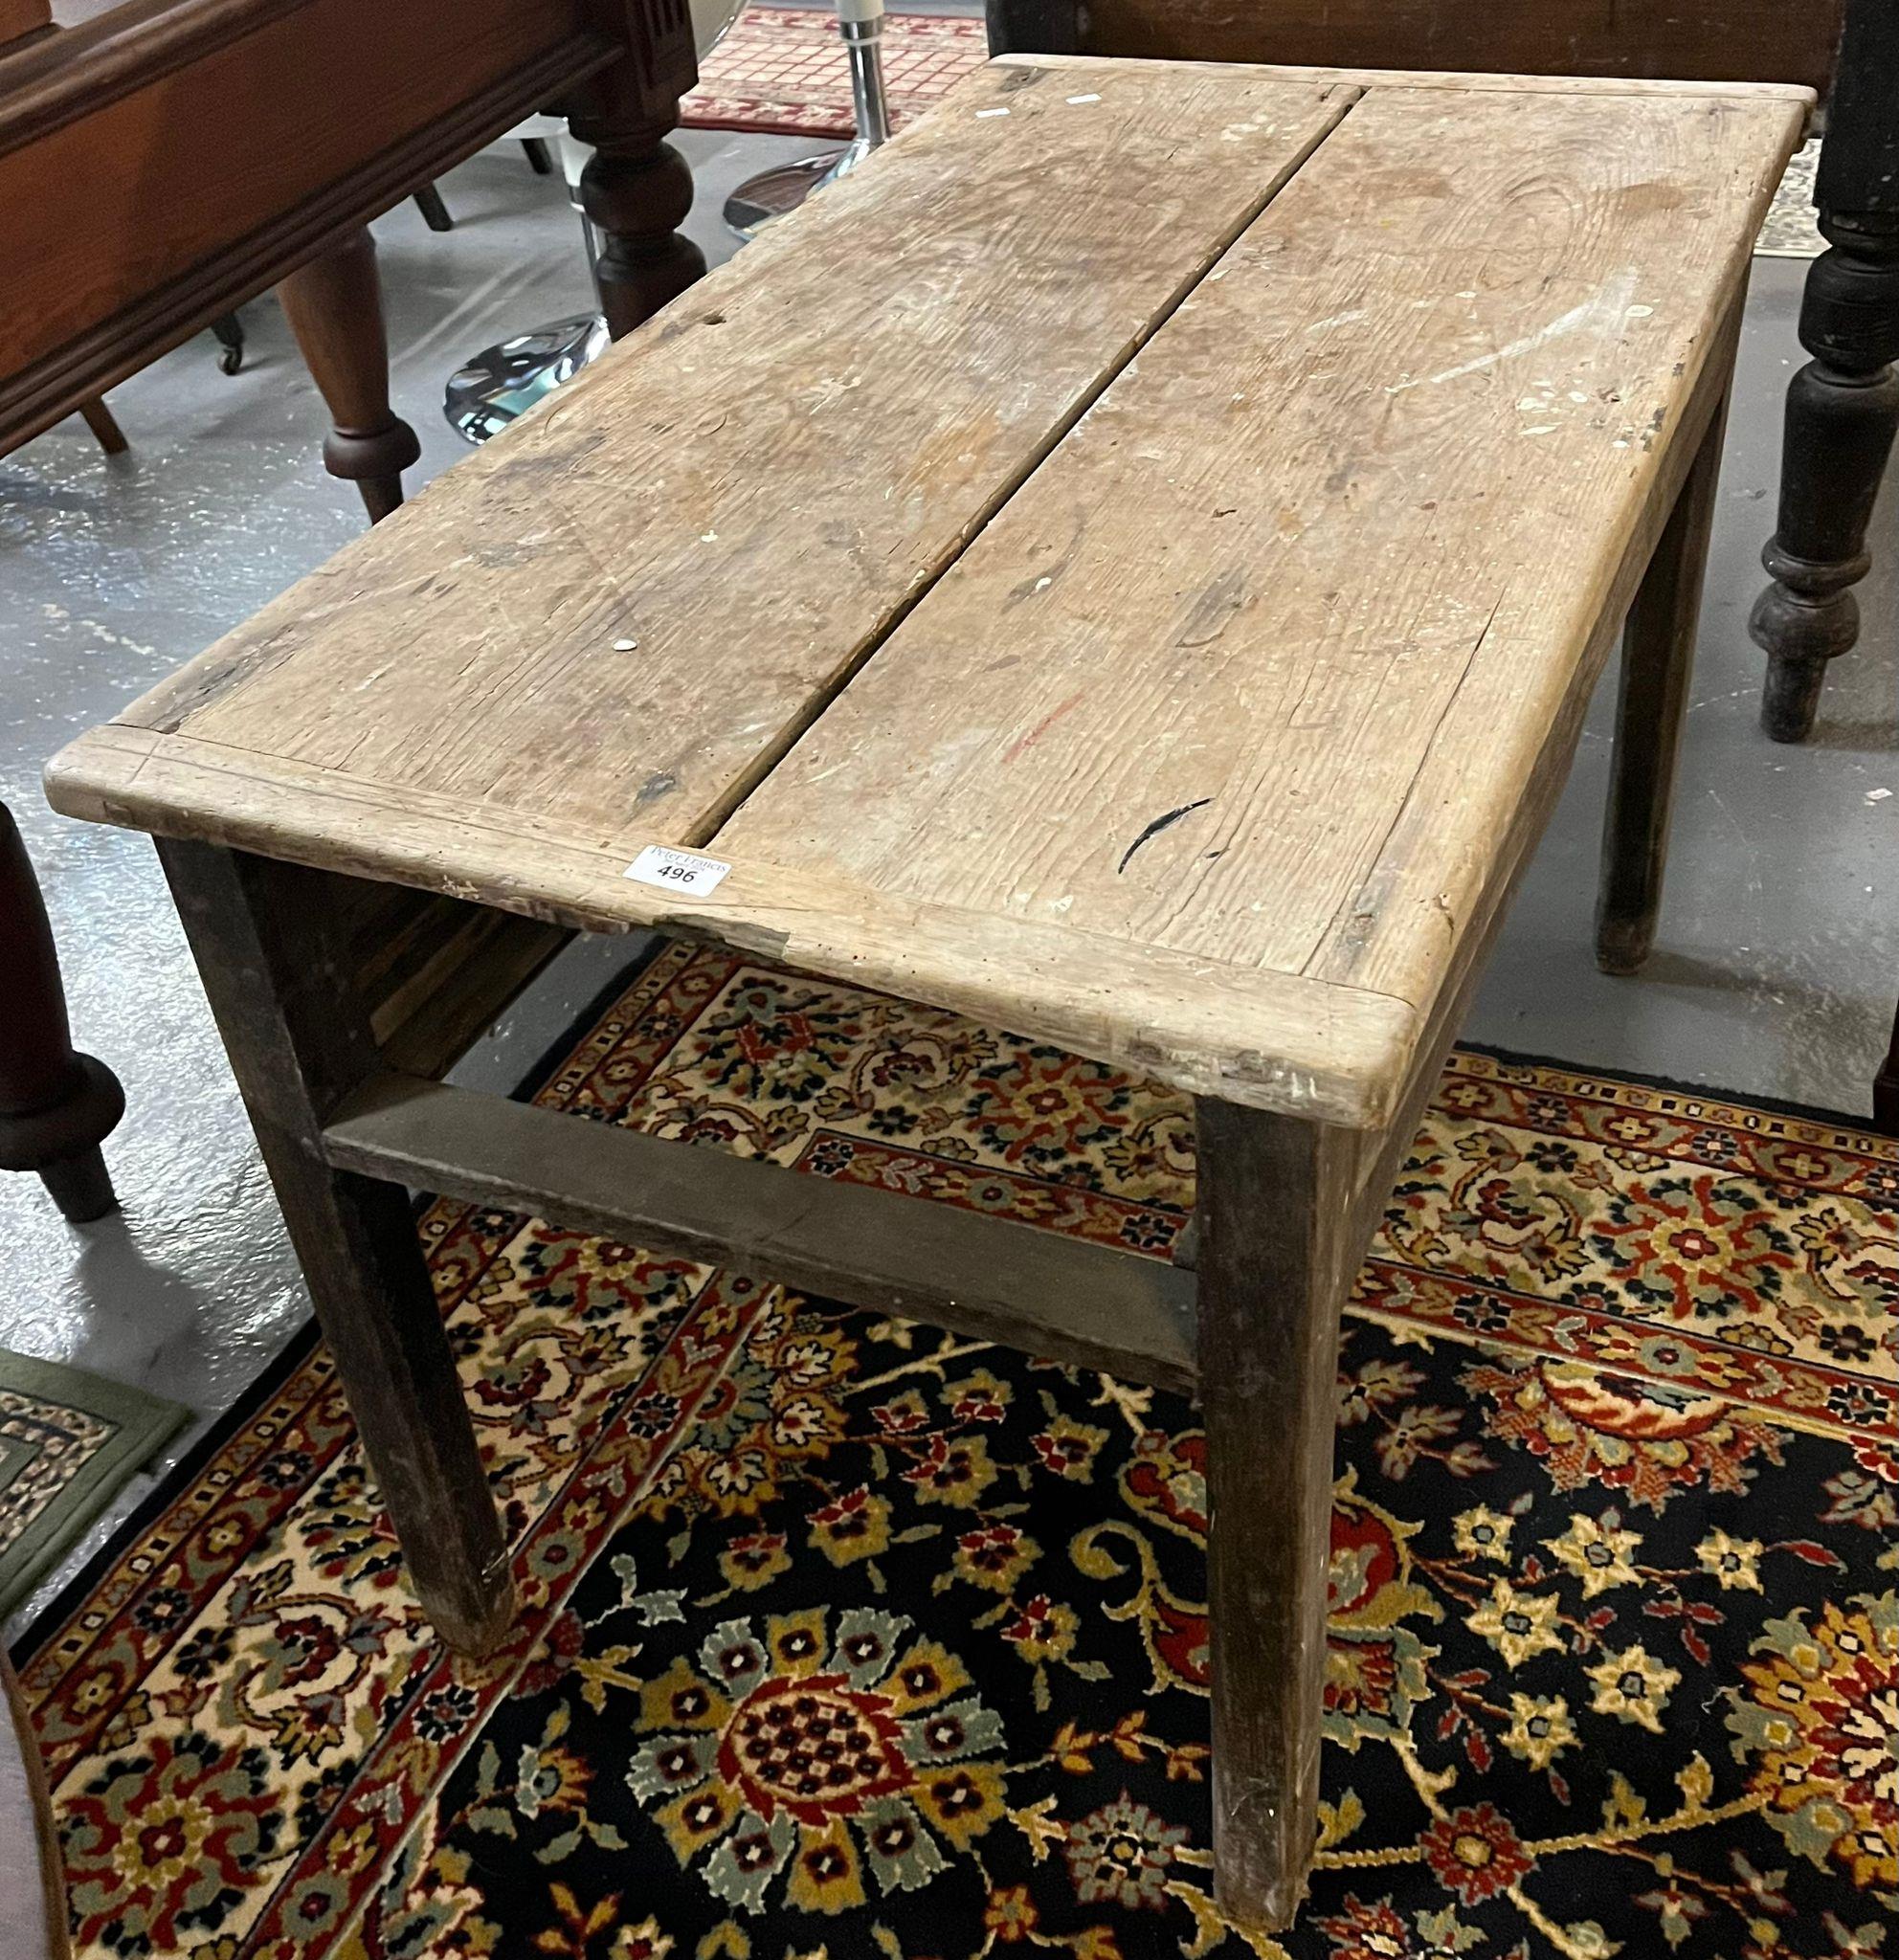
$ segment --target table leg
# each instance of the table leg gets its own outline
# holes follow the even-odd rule
[[[694,194],[690,167],[666,138],[677,119],[614,121],[576,115],[570,123],[575,137],[594,147],[579,180],[581,208],[602,234],[603,244],[593,268],[602,307],[614,339],[620,339],[705,274],[704,252],[679,231],[690,212]]]
[[[585,86],[576,99],[561,105],[575,139],[594,149],[581,174],[578,200],[604,240],[593,269],[603,312],[613,338],[622,338],[704,274],[706,261],[698,246],[680,234],[694,202],[690,167],[665,139],[677,126],[680,99],[697,83],[697,66],[691,20],[686,8],[641,0],[625,11],[628,56]]]
[[[1798,334],[1813,360],[1793,379],[1787,402],[1777,529],[1762,554],[1774,582],[1757,601],[1749,624],[1754,639],[1770,656],[1760,719],[1776,741],[1800,742],[1811,732],[1828,661],[1852,648],[1858,638],[1860,613],[1851,589],[1870,568],[1865,542],[1880,483],[1899,428],[1899,9],[1887,0],[1851,0],[1815,187],[1821,229],[1831,247],[1808,271]]]
[[[1865,539],[1883,473],[1899,425],[1899,217],[1880,231],[1860,230],[1851,218],[1825,212],[1821,222],[1833,246],[1808,273],[1799,335],[1814,359],[1794,377],[1786,399],[1779,520],[1761,560],[1776,581],[1759,596],[1750,619],[1750,634],[1770,657],[1760,716],[1766,732],[1777,742],[1802,742],[1813,728],[1827,663],[1855,645],[1859,631],[1858,604],[1850,589],[1871,568]]]
[[[356,992],[326,877],[200,843],[161,840],[159,851],[329,1347],[423,1608],[450,1646],[476,1655],[492,1649],[507,1633],[516,1606],[504,1543],[406,1192],[399,1186],[330,1169],[322,1153],[321,1126],[335,1102],[375,1064],[374,1043]]]
[[[1651,951],[1663,886],[1671,800],[1688,694],[1725,432],[1726,397],[1703,438],[1628,613],[1624,635],[1596,924],[1597,964],[1608,974],[1631,974],[1640,969]]]
[[[1886,1133],[1899,1136],[1899,1016],[1896,1015],[1890,1044],[1874,1081],[1873,1090],[1874,1126]]]
[[[124,1095],[117,1079],[101,1062],[74,1051],[56,954],[40,890],[13,817],[0,803],[0,1169],[35,1172],[69,1221],[89,1222],[114,1210],[117,1202],[99,1145],[123,1114]]]
[[[1303,1897],[1317,1829],[1340,1309],[1350,1276],[1353,1139],[1342,1131],[1204,1099],[1196,1103],[1199,1368],[1207,1442],[1209,1511],[1208,1548],[1216,1895],[1223,1912],[1244,1927],[1277,1930],[1289,1924]]]
[[[78,412],[103,453],[108,456],[119,456],[128,452],[129,443],[103,397],[95,397],[80,404]]]
[[[372,523],[403,502],[402,470],[417,462],[421,449],[413,429],[393,412],[390,403],[388,347],[373,240],[367,227],[360,227],[319,257],[300,268],[278,284],[277,293],[311,374],[331,413],[333,425],[322,447],[325,465],[332,475],[357,484]]]

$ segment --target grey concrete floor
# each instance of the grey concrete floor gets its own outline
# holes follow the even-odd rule
[[[124,1214],[83,1231],[63,1226],[32,1179],[0,1177],[0,1347],[67,1361],[188,1403],[199,1418],[168,1463],[253,1379],[307,1313],[305,1298],[151,851],[144,838],[56,819],[39,797],[39,767],[66,739],[105,717],[356,534],[355,498],[313,466],[324,417],[273,301],[245,309],[251,354],[240,375],[225,378],[201,336],[112,394],[133,452],[106,460],[74,420],[0,463],[0,787],[34,852],[62,947],[78,1038],[123,1076],[129,1113],[107,1146]],[[1743,629],[1773,509],[1781,394],[1799,355],[1794,330],[1803,263],[1757,260],[1737,385],[1680,793],[1662,947],[1641,980],[1608,981],[1593,969],[1589,930],[1613,680],[1596,702],[1575,774],[1505,931],[1466,1032],[1472,1040],[1861,1113],[1899,985],[1893,846],[1899,793],[1893,661],[1899,612],[1899,495],[1882,508],[1861,651],[1835,668],[1819,734],[1804,749],[1774,747],[1754,726],[1760,662]],[[479,157],[442,182],[458,228],[437,236],[406,206],[377,225],[397,405],[423,436],[423,477],[466,453],[440,416],[442,380],[474,349],[591,302],[575,225],[556,182],[532,176],[515,150]],[[624,942],[591,942],[564,958],[466,1066],[487,1084],[510,1085],[630,956]],[[715,259],[732,249],[717,219],[724,194],[743,174],[811,148],[798,141],[690,134],[682,139],[700,187],[690,230]],[[149,1486],[142,1478],[114,1510],[121,1516]]]

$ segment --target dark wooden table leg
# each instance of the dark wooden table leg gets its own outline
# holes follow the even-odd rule
[[[1344,1132],[1202,1099],[1196,1105],[1199,1358],[1208,1460],[1214,1838],[1217,1898],[1224,1913],[1247,1928],[1282,1929],[1298,1910],[1316,1839],[1340,1310],[1348,1282],[1354,1139]]]
[[[0,1650],[0,1951],[12,1960],[70,1960],[66,1892],[59,1839],[44,1768],[26,1704],[4,1650]]]
[[[1873,1091],[1874,1122],[1876,1127],[1887,1134],[1899,1135],[1899,1015],[1896,1015],[1890,1045],[1874,1080]]]
[[[1871,568],[1865,542],[1881,480],[1899,428],[1899,9],[1889,0],[1851,0],[1815,190],[1829,249],[1809,270],[1798,334],[1813,360],[1793,379],[1787,399],[1778,521],[1762,561],[1775,581],[1757,601],[1749,623],[1754,639],[1770,655],[1761,716],[1765,731],[1776,741],[1800,742],[1811,732],[1828,662],[1854,646],[1860,614],[1851,588]]]
[[[128,441],[103,397],[95,397],[80,404],[78,412],[103,453],[109,457],[126,453],[129,447]]]
[[[575,139],[594,147],[579,181],[581,208],[604,236],[594,271],[603,312],[613,337],[623,337],[704,275],[706,265],[700,248],[678,232],[692,209],[693,186],[689,166],[665,138],[677,127],[679,99],[695,85],[698,71],[687,10],[645,4],[628,7],[625,16],[634,44],[625,57],[595,79],[579,100],[564,105]]]
[[[423,1607],[445,1640],[463,1653],[486,1653],[506,1635],[515,1604],[505,1548],[407,1195],[399,1186],[330,1169],[323,1155],[320,1129],[332,1105],[375,1064],[374,1043],[359,1007],[328,879],[205,844],[167,840],[158,848],[329,1347]]]
[[[1638,971],[1651,950],[1659,912],[1676,767],[1691,681],[1705,572],[1714,513],[1727,411],[1725,398],[1704,437],[1630,609],[1625,624],[1596,923],[1596,960],[1604,972],[1621,975]]]
[[[373,523],[403,502],[401,471],[418,461],[421,449],[413,429],[393,412],[390,403],[388,348],[373,240],[365,226],[279,282],[277,291],[308,368],[330,412],[333,425],[322,448],[330,474],[356,484]]]
[[[101,1062],[73,1049],[56,954],[38,885],[14,820],[0,804],[0,1169],[36,1172],[67,1219],[85,1223],[113,1211],[117,1202],[99,1145],[123,1113],[124,1096],[117,1078]]]

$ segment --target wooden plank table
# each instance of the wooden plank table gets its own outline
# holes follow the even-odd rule
[[[154,831],[420,1596],[447,1638],[479,1651],[504,1636],[512,1607],[506,1557],[413,1233],[404,1183],[508,1206],[1200,1394],[1208,1433],[1216,1846],[1220,1903],[1242,1925],[1283,1926],[1300,1899],[1314,1835],[1339,1303],[1516,876],[1555,799],[1592,687],[1625,613],[1629,623],[1600,933],[1605,961],[1632,966],[1654,929],[1666,807],[1748,250],[1811,99],[1798,89],[1377,74],[1006,57],[517,426],[53,767],[50,792],[65,812]],[[425,999],[379,1042],[346,925],[363,881],[415,886],[544,925],[690,934],[976,1015],[1151,1074],[1198,1099],[1197,1273],[447,1087]],[[458,1027],[484,988],[456,976]]]

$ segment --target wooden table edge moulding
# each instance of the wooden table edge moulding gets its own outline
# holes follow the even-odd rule
[[[59,810],[153,833],[418,1595],[446,1640],[479,1654],[506,1638],[515,1606],[503,1543],[415,1236],[405,1186],[494,1205],[1199,1396],[1208,1437],[1214,1831],[1218,1901],[1237,1924],[1278,1928],[1297,1910],[1315,1837],[1339,1308],[1518,875],[1559,791],[1594,682],[1627,618],[1597,936],[1603,965],[1632,971],[1654,933],[1670,790],[1751,238],[1813,100],[1802,90],[1006,56],[417,499],[51,767]],[[1195,1098],[1199,1164],[1192,1268],[449,1086],[441,1075],[561,935],[653,927],[967,1014],[1150,1076]],[[391,883],[479,921],[460,959],[390,986],[367,969],[360,922]]]

